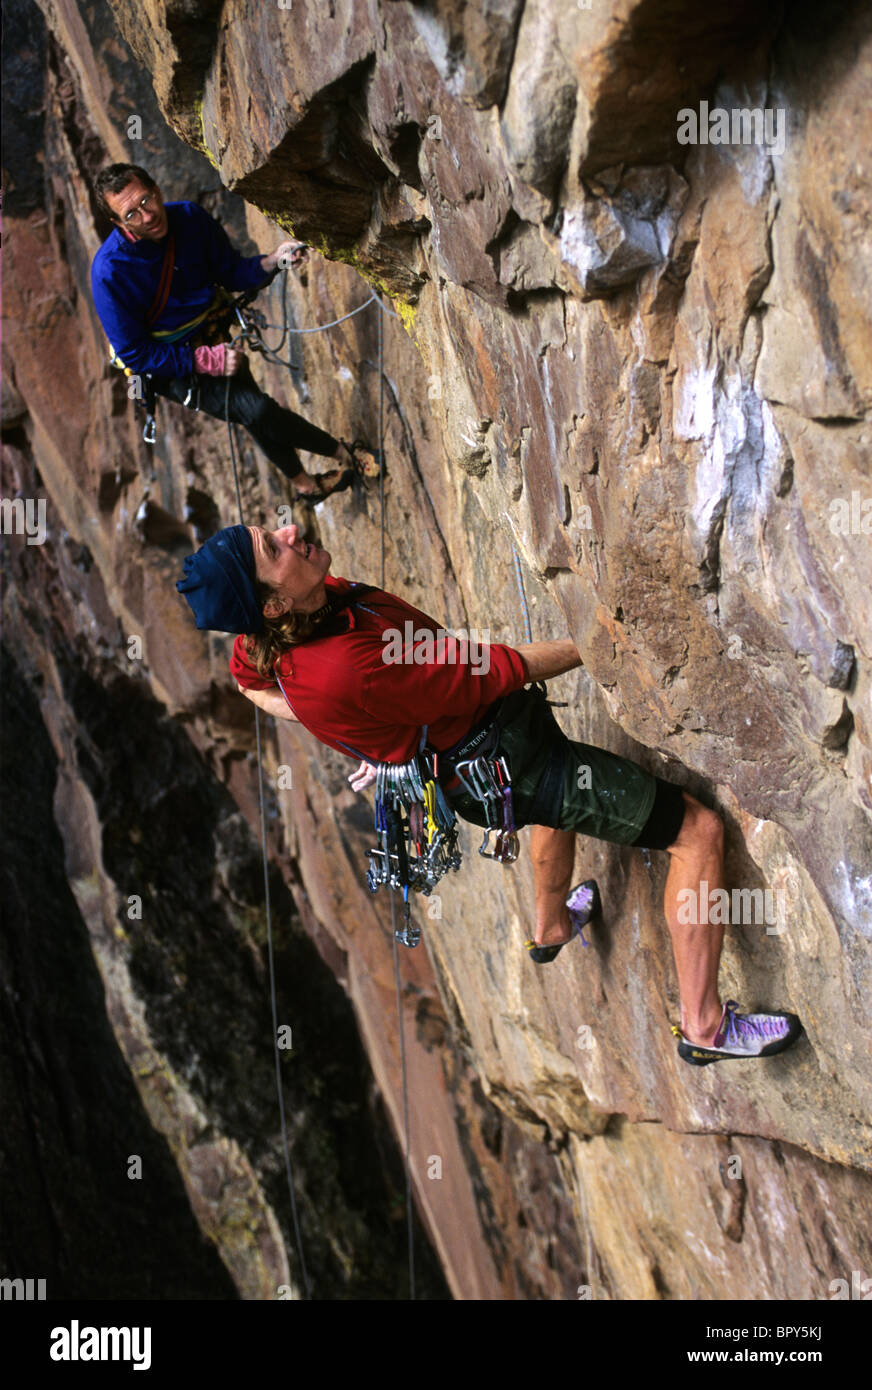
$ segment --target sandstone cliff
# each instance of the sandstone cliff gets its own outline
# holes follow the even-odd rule
[[[251,714],[229,685],[226,641],[195,633],[172,585],[192,541],[237,518],[223,427],[164,407],[153,452],[108,367],[86,275],[101,236],[87,182],[108,158],[148,164],[170,196],[196,197],[222,216],[240,243],[267,251],[290,229],[318,250],[285,288],[292,327],[334,321],[378,290],[399,318],[383,317],[388,584],[450,625],[523,640],[512,555],[521,554],[536,637],[572,633],[585,669],[552,685],[570,735],[627,753],[722,809],[728,824],[730,885],[771,890],[775,919],[729,929],[721,981],[725,997],[798,1011],[807,1036],[781,1059],[694,1072],[675,1057],[676,983],[661,909],[665,857],[581,842],[577,876],[598,878],[606,907],[592,947],[537,971],[521,947],[532,923],[530,871],[479,862],[470,830],[463,874],[442,884],[441,915],[419,914],[426,946],[402,957],[416,1203],[453,1295],[466,1298],[639,1298],[827,1298],[829,1281],[872,1266],[862,1214],[870,1195],[869,937],[872,920],[872,710],[870,704],[872,309],[869,175],[872,21],[864,6],[712,6],[633,0],[579,7],[573,0],[303,0],[254,8],[228,0],[112,0],[111,7],[47,0],[19,12],[21,95],[16,139],[5,158],[4,492],[48,499],[47,545],[10,540],[4,618],[20,676],[20,725],[47,746],[39,780],[43,821],[51,794],[65,862],[55,887],[78,931],[82,1010],[99,968],[132,1127],[131,1076],[167,1172],[243,1297],[271,1297],[295,1267],[273,1108]],[[346,762],[285,725],[268,731],[269,833],[280,922],[283,1019],[305,1019],[289,1072],[303,1219],[323,1297],[400,1296],[401,1176],[369,1085],[368,1066],[397,1131],[402,1120],[388,910],[362,883],[370,806],[346,789]],[[289,371],[258,367],[271,392],[340,435],[376,434],[379,409],[377,306],[333,330],[290,340]],[[378,582],[378,499],[361,489],[318,508],[313,523],[342,575]],[[759,142],[681,144],[679,111],[781,111]],[[288,492],[264,459],[245,447],[243,495],[249,519],[274,519]],[[191,1281],[226,1297],[225,1270],[190,1244]],[[324,964],[350,999],[368,1063],[358,1056],[348,1008]],[[269,322],[281,321],[281,285],[267,304]],[[425,1265],[425,1293],[439,1296],[438,1273]],[[142,920],[128,920],[129,895],[143,897]],[[278,791],[277,768],[293,769],[293,789]],[[144,661],[130,661],[130,635],[143,638]]]

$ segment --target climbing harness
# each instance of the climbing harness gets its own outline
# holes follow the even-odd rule
[[[459,870],[462,859],[457,832],[457,818],[442,786],[457,784],[464,793],[482,805],[487,825],[479,854],[508,866],[518,859],[520,845],[515,821],[511,774],[506,757],[496,755],[501,723],[501,705],[485,724],[465,737],[461,744],[440,754],[426,746],[426,726],[421,733],[421,747],[414,758],[405,764],[376,763],[375,826],[378,843],[369,853],[367,884],[373,894],[382,886],[403,891],[403,926],[395,929],[395,938],[407,946],[417,946],[421,930],[409,923],[409,891],[428,896],[446,872]]]
[[[190,340],[191,345],[199,345],[218,334],[228,323],[235,312],[244,325],[242,311],[254,296],[250,291],[233,298],[221,287],[216,285],[212,300],[207,308],[190,320],[170,330],[152,330],[150,336],[154,341],[170,345],[186,337],[195,329],[200,330]],[[143,406],[146,417],[143,433],[143,441],[150,446],[156,443],[156,408],[157,396],[153,373],[145,372],[140,375],[142,395],[134,398],[136,404]],[[167,266],[172,267],[173,246],[171,234],[163,263],[157,294],[146,316],[146,325],[150,326],[159,316],[165,306],[169,291],[171,277],[167,273]],[[183,405],[195,410],[199,409],[199,387],[196,376],[192,372]],[[129,380],[135,375],[109,343],[109,365],[120,370]]]
[[[231,296],[222,286],[215,286],[213,297],[208,307],[186,322],[168,330],[151,330],[150,337],[157,342],[170,346],[184,338],[192,347],[213,341],[235,323],[240,330],[233,341],[236,348],[243,347],[293,372],[293,364],[278,355],[287,337],[308,335],[333,328],[355,316],[374,303],[391,316],[398,317],[374,291],[361,305],[332,321],[306,328],[291,328],[287,322],[287,300],[283,297],[283,322],[281,340],[274,349],[264,341],[263,332],[280,327],[268,322],[263,312],[252,307],[263,286]],[[160,316],[166,304],[171,286],[174,257],[174,240],[171,232],[168,237],[155,298],[146,315],[146,325],[150,327]],[[145,409],[144,442],[153,446],[156,441],[156,411],[157,395],[152,372],[141,373],[142,395],[133,399]],[[195,411],[199,409],[199,382],[192,372],[183,405]],[[109,343],[109,364],[131,378],[134,374]],[[379,467],[383,461],[380,450],[376,457]]]
[[[403,925],[394,929],[395,939],[408,947],[418,946],[420,939],[420,928],[410,922],[409,892],[414,891],[427,896],[449,870],[456,872],[462,863],[457,841],[456,816],[447,801],[438,780],[438,756],[422,751],[405,764],[376,764],[375,827],[378,845],[369,851],[368,887],[374,895],[383,884],[403,892]]]
[[[146,326],[150,327],[159,317],[165,307],[170,291],[174,261],[174,238],[171,231],[167,237],[156,294],[146,314]],[[133,398],[143,405],[146,413],[146,419],[143,431],[143,440],[150,445],[154,445],[156,437],[156,422],[155,418],[156,396],[151,373],[144,373],[140,379],[143,385],[143,396]],[[118,355],[110,341],[109,345],[109,362],[112,367],[123,371],[128,380],[134,376],[132,369],[127,366]],[[159,336],[153,333],[152,337]]]

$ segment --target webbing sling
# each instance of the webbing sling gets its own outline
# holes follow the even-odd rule
[[[149,328],[157,319],[163,311],[169,296],[174,266],[174,238],[172,232],[169,232],[163,259],[157,293],[154,300],[146,316],[146,324]]]
[[[223,313],[231,298],[221,286],[216,286],[212,300],[206,309],[192,319],[172,329],[152,331],[151,336],[154,340],[170,345],[179,340],[209,319]]]

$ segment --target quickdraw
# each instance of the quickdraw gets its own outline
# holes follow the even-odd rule
[[[156,440],[156,420],[155,416],[156,394],[150,373],[144,373],[140,379],[140,388],[142,395],[138,394],[133,398],[137,404],[141,404],[145,410],[146,418],[143,430],[143,439],[146,444],[154,445]],[[122,371],[129,380],[134,376],[131,368],[127,367],[117,354],[110,342],[109,347],[109,365]]]
[[[479,852],[483,856],[504,864],[514,863],[519,856],[520,844],[515,825],[510,773],[504,756],[495,759],[479,756],[472,759],[462,760],[455,765],[455,772],[467,793],[483,804],[488,822]],[[492,832],[495,836],[493,850],[487,847]]]
[[[463,859],[458,843],[456,816],[439,783],[438,755],[423,751],[406,764],[377,764],[375,811],[376,848],[370,850],[366,884],[374,895],[383,884],[403,891],[403,925],[394,932],[397,940],[412,948],[420,942],[420,929],[410,922],[410,890],[428,896],[445,873],[458,870]],[[515,825],[510,772],[505,757],[490,759],[481,755],[452,765],[464,791],[484,806],[488,824],[479,853],[505,865],[516,862],[521,848]],[[491,834],[495,835],[493,849],[487,848]]]
[[[374,895],[383,884],[403,891],[403,924],[395,930],[396,939],[409,948],[420,942],[420,929],[411,922],[409,895],[411,890],[428,896],[446,872],[459,870],[462,856],[457,841],[456,817],[438,783],[438,756],[422,752],[405,764],[377,764],[375,803],[375,827],[378,845],[369,852],[368,887]]]

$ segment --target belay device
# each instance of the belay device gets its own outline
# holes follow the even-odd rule
[[[420,929],[410,922],[409,890],[428,895],[448,870],[458,871],[462,858],[457,836],[457,819],[438,781],[438,755],[424,751],[405,764],[377,764],[375,815],[378,846],[369,851],[368,887],[374,895],[383,884],[403,891],[403,924],[395,930],[396,939],[409,948],[420,942]],[[484,805],[488,824],[479,853],[507,864],[516,861],[520,849],[514,821],[510,775],[505,759],[492,760],[481,756],[456,763],[454,769],[465,792]],[[492,831],[497,832],[493,851],[486,848]]]

